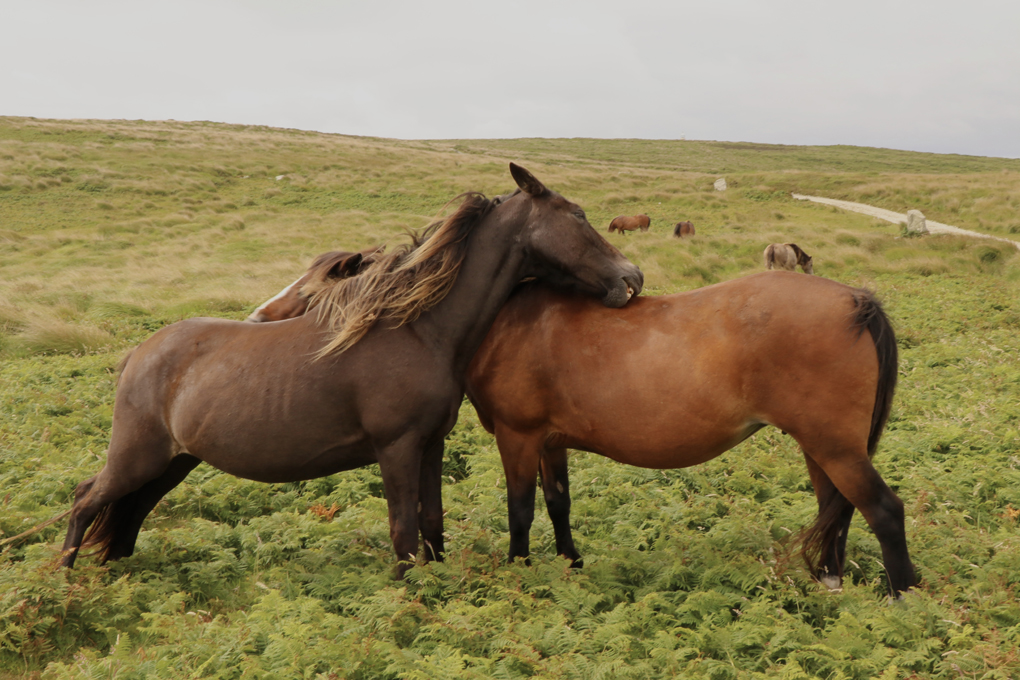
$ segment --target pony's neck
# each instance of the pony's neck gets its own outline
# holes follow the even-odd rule
[[[510,218],[491,214],[472,230],[468,237],[468,248],[456,279],[450,291],[443,300],[413,323],[416,331],[423,340],[442,353],[448,353],[455,375],[462,379],[474,354],[484,339],[501,308],[522,276],[526,264],[524,250],[516,236],[522,228],[527,210],[517,210]]]

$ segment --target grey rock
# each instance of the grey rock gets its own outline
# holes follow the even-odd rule
[[[919,210],[913,209],[907,211],[907,231],[911,233],[928,234],[929,231],[926,225],[926,218]]]

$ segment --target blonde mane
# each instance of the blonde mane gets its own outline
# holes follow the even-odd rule
[[[411,235],[412,241],[390,253],[373,255],[376,261],[356,276],[340,279],[318,291],[311,298],[309,308],[316,308],[318,320],[336,335],[317,353],[316,358],[341,353],[357,343],[379,319],[385,319],[397,327],[413,321],[440,302],[450,292],[466,253],[467,237],[475,225],[490,212],[494,203],[478,192],[468,192],[452,200],[463,199],[461,205],[446,219],[435,222],[420,233]]]

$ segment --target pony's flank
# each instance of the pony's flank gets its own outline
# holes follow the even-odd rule
[[[316,307],[318,321],[325,324],[334,335],[330,342],[317,353],[316,358],[341,353],[355,344],[382,318],[396,326],[411,322],[445,298],[455,281],[466,254],[468,233],[491,211],[494,203],[480,193],[468,192],[453,200],[463,199],[460,206],[447,218],[432,224],[419,234],[412,234],[412,242],[387,254],[381,255],[359,275],[339,280],[313,295],[309,307]]]

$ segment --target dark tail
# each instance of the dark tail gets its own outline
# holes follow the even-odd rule
[[[891,408],[898,377],[898,351],[896,338],[889,320],[878,301],[870,291],[860,290],[854,295],[857,306],[854,318],[854,327],[862,334],[865,327],[869,332],[875,345],[878,361],[878,380],[876,396],[868,442],[868,456],[873,456],[886,424]]]
[[[99,555],[102,563],[108,562],[114,540],[126,530],[135,511],[138,492],[134,491],[102,508],[89,528],[83,539],[78,555]]]
[[[851,327],[857,330],[859,338],[867,328],[874,343],[878,360],[878,377],[876,394],[867,446],[869,458],[873,456],[885,427],[891,408],[898,376],[898,350],[895,335],[890,322],[873,293],[862,289],[855,292],[854,299],[856,303]],[[834,545],[843,524],[842,518],[847,511],[852,511],[852,505],[841,493],[835,491],[825,506],[820,508],[818,517],[813,526],[803,534],[801,552],[812,574],[818,575],[818,569],[824,546]],[[843,577],[841,563],[839,576]]]

